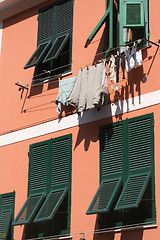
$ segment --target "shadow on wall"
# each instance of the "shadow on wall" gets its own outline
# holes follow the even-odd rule
[[[103,239],[111,240],[115,240],[113,239],[120,240],[136,240],[134,239],[138,240],[142,240],[143,238],[143,229],[126,230],[122,230],[121,232],[108,231],[108,233],[106,229],[99,229],[98,226],[98,221],[97,219],[96,221],[95,228],[95,232],[93,238],[93,240],[105,240]],[[116,237],[117,233],[119,235],[118,238]],[[98,217],[96,218],[98,219]]]

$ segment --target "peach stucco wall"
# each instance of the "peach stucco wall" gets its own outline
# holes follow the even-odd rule
[[[160,220],[160,188],[158,183],[160,182],[160,166],[159,162],[160,150],[160,105],[154,106],[98,121],[32,139],[9,145],[0,148],[1,171],[0,178],[0,194],[15,190],[16,194],[15,201],[15,214],[16,216],[27,197],[28,171],[28,155],[29,145],[41,141],[72,133],[73,144],[72,147],[72,185],[71,208],[71,235],[73,235],[75,240],[78,240],[83,236],[79,233],[84,231],[86,240],[100,240],[104,239],[111,240],[160,240],[160,234],[159,226]],[[99,143],[98,138],[99,126],[113,122],[146,114],[154,112],[155,126],[155,167],[157,226],[157,228],[151,229],[109,233],[94,233],[96,222],[96,215],[87,216],[86,211],[99,184]],[[52,1],[47,2],[8,19],[3,22],[2,46],[0,60],[0,100],[1,104],[0,131],[0,135],[7,132],[11,132],[44,122],[58,118],[55,101],[58,91],[58,83],[57,81],[34,87],[31,86],[34,68],[24,70],[23,67],[36,48],[38,23],[37,18],[38,9]],[[105,0],[74,0],[73,28],[72,69],[73,74],[68,76],[75,76],[81,67],[91,66],[95,59],[95,55],[102,52],[104,43],[103,32],[104,28],[101,29],[86,50],[84,47],[85,41],[105,12]],[[153,45],[143,51],[143,67],[132,71],[124,81],[120,76],[119,88],[119,93],[110,90],[110,94],[111,102],[134,97],[143,94],[156,91],[160,89],[160,82],[159,78],[160,74],[160,54],[159,49],[155,57],[157,47]],[[159,15],[160,4],[160,0],[149,0],[149,12],[150,38],[152,42],[157,42],[160,37],[157,25],[160,21],[160,13]],[[14,228],[14,239],[18,240],[22,239],[23,227],[18,226]],[[20,81],[24,85],[29,84],[29,91],[24,90],[22,97],[15,83]],[[148,81],[143,84],[141,80],[143,73],[147,74],[149,68]],[[76,111],[70,107],[66,113],[64,110],[62,115],[69,114]]]
[[[26,63],[36,48],[38,23],[37,19],[38,9],[53,1],[50,1],[16,15],[4,21],[3,24],[2,45],[0,61],[0,102],[6,103],[2,105],[3,114],[1,114],[0,123],[0,134],[13,131],[20,128],[24,128],[29,125],[36,124],[57,118],[55,99],[58,93],[58,81],[56,80],[40,86],[31,87],[32,77],[33,77],[34,67],[24,70],[23,68]],[[85,68],[87,64],[89,67],[96,60],[95,55],[98,54],[98,58],[101,59],[104,45],[103,27],[97,34],[88,48],[84,48],[85,41],[101,18],[105,12],[105,0],[82,0],[74,2],[73,27],[72,70],[73,74],[68,76],[68,77],[76,75],[81,67]],[[159,50],[153,62],[153,60],[157,47],[153,45],[151,46],[153,47],[143,50],[143,65],[144,66],[130,72],[124,81],[120,75],[119,90],[119,94],[118,95],[110,89],[110,97],[111,101],[126,98],[130,98],[142,94],[160,89],[160,82],[159,80],[160,70],[159,66],[160,58]],[[150,40],[157,42],[159,38],[159,34],[157,30],[158,17],[158,10],[160,6],[160,2],[155,0],[151,0],[149,9],[150,19],[149,23],[150,27]],[[20,81],[24,87],[27,83],[29,86],[29,91],[24,90],[22,97],[15,83]],[[142,76],[150,70],[147,83],[142,83]],[[73,112],[73,107],[66,111],[68,112],[63,111],[63,115]]]
[[[0,148],[0,154],[3,164],[1,164],[1,172],[0,179],[1,183],[0,188],[0,193],[6,193],[15,190],[16,194],[15,201],[15,217],[27,198],[28,170],[28,155],[29,145],[38,142],[65,135],[71,133],[73,142],[72,145],[72,172],[71,217],[71,235],[73,235],[74,239],[80,239],[80,233],[84,232],[87,240],[98,238],[98,240],[102,238],[117,240],[137,239],[140,240],[149,240],[151,235],[153,240],[158,240],[160,236],[159,226],[160,212],[160,202],[159,204],[160,189],[158,184],[155,185],[157,220],[157,228],[148,230],[149,229],[143,230],[130,231],[119,233],[103,233],[99,234],[94,232],[96,224],[96,215],[86,215],[86,211],[99,185],[99,140],[98,142],[99,127],[105,124],[111,123],[113,121],[119,121],[120,118],[111,118],[98,121],[88,124],[81,125],[80,127],[75,127],[67,130],[54,133],[6,146]],[[160,150],[159,146],[160,138],[160,134],[156,134],[160,131],[160,115],[159,117],[160,106],[158,105],[151,108],[148,108],[122,115],[122,120],[154,112],[155,125],[154,129],[155,133],[155,181],[157,184],[160,180],[159,172],[160,170],[159,160]],[[14,229],[14,238],[17,240],[21,239],[23,227],[17,226]]]

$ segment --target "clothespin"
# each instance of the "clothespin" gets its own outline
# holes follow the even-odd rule
[[[89,70],[88,64],[87,66],[86,64],[87,70]]]
[[[119,51],[117,51],[117,56],[119,56]]]
[[[58,80],[60,81],[61,80],[59,76]]]
[[[95,61],[94,64],[96,68],[97,66],[96,62]]]
[[[135,41],[133,46],[135,47],[136,46],[136,42]]]
[[[81,71],[83,71],[82,67],[80,67]]]

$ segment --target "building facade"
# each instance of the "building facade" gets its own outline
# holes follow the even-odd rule
[[[159,64],[160,60],[158,24],[160,3],[156,0],[60,0],[44,0],[38,1],[6,0],[0,2],[0,98],[1,102],[0,135],[1,184],[0,189],[0,238],[9,240],[32,239],[48,239],[99,240],[103,239],[116,240],[147,240],[151,239],[156,240],[160,238],[159,222],[160,203],[159,171],[160,139],[160,83],[159,79],[160,71]]]

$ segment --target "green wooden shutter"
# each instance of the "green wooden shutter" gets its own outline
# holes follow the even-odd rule
[[[109,181],[103,181],[97,191],[94,198],[87,211],[86,214],[92,214],[96,213],[107,212],[109,211],[111,206],[113,203],[114,198],[117,193],[118,189],[119,190],[121,183],[121,178],[116,178],[118,179],[107,180]]]
[[[128,146],[128,152],[129,172],[129,176],[121,194],[114,210],[118,210],[128,208],[138,207],[140,203],[144,193],[148,185],[149,181],[153,174],[151,175],[153,171],[152,166],[153,158],[152,153],[153,151],[152,146],[153,142],[152,138],[153,126],[153,119],[152,115],[142,116],[137,118],[129,119],[128,122],[128,138],[126,143]]]
[[[125,20],[124,25],[126,27],[133,27],[144,26],[144,4],[143,0],[128,0],[124,1],[124,22]]]
[[[38,20],[39,18],[38,31],[38,44],[43,41],[43,42],[46,41],[51,40],[53,35],[54,25],[55,24],[54,19],[54,9],[53,5],[50,6],[45,8],[41,10],[40,9]]]
[[[96,193],[87,211],[87,214],[91,214],[103,212],[107,212],[109,211],[122,184],[123,164],[123,127],[121,124],[117,124],[113,126],[102,127],[100,131],[100,178],[101,184]]]
[[[71,35],[72,11],[72,0],[66,0],[68,1],[64,1],[58,2],[58,3],[56,7],[56,22],[55,35],[53,39],[52,40],[52,46],[48,53],[43,61],[43,63],[45,63],[52,60],[56,60],[63,51],[63,50],[67,43],[70,38],[71,40]]]
[[[53,22],[55,22],[54,15],[54,11],[53,5],[50,6],[45,8],[41,10],[40,10],[38,18],[39,19],[38,30],[38,44],[37,48],[29,60],[24,67],[24,69],[34,66],[40,63],[48,51],[51,46],[51,42],[53,34],[54,29]]]
[[[9,232],[10,227],[13,219],[14,217],[14,208],[15,196],[15,192],[13,192],[9,193],[0,195],[0,227],[0,239],[6,239]],[[12,235],[13,235],[13,231],[12,233],[9,233]],[[13,230],[12,228],[11,230]]]
[[[12,224],[12,225],[16,225],[29,224],[35,216],[37,213],[45,198],[45,194],[39,194],[35,195],[30,195],[27,199],[19,213]]]
[[[72,17],[72,1],[70,0],[66,0],[68,1],[65,1],[58,3],[57,16],[57,33],[58,35],[63,33],[67,31],[67,32],[70,31],[71,27]]]
[[[115,210],[126,209],[131,208],[138,207],[141,200],[148,184],[150,177],[150,171],[149,173],[145,173],[134,175],[129,176],[129,177],[125,185],[117,203],[115,207]]]
[[[42,192],[46,192],[47,182],[47,165],[49,157],[49,141],[47,141],[45,142],[40,143],[33,145],[31,145],[29,155],[29,194],[37,193]]]
[[[22,208],[13,223],[13,225],[19,225],[26,224],[30,223],[37,213],[45,198],[47,189],[48,182],[47,179],[47,170],[49,158],[49,152],[50,154],[49,147],[49,141],[45,141],[45,142],[34,144],[30,146],[29,157],[29,172],[28,193],[28,197]]]
[[[42,207],[41,208],[34,221],[35,222],[39,222],[47,220],[52,220],[56,212],[60,206],[62,202],[67,194],[67,188],[64,189],[55,191],[51,191]]]
[[[101,181],[107,179],[105,178],[110,178],[122,176],[123,170],[123,127],[120,123],[120,125],[108,127],[101,128],[100,145],[100,157],[101,177]]]
[[[146,119],[141,119],[134,121],[130,121],[128,126],[129,132],[129,142],[128,140],[129,148],[129,170],[132,174],[140,169],[141,170],[151,169],[152,161],[152,131],[151,126],[152,122],[151,118],[144,118]]]
[[[52,158],[52,178],[51,183],[52,189],[55,188],[59,188],[68,186],[70,175],[70,165],[71,153],[70,149],[71,147],[71,142],[70,138],[62,139],[64,138],[58,140],[54,140],[53,142],[52,149],[53,153]]]
[[[67,194],[67,192],[69,197],[70,195],[70,181],[71,153],[71,138],[70,136],[66,136],[56,139],[54,139],[50,142],[52,142],[52,164],[51,169],[52,173],[51,182],[51,189],[50,193],[45,201],[34,222],[38,222],[52,219],[58,209],[62,203],[64,198]]]
[[[106,12],[99,22],[90,35],[87,39],[85,45],[86,49],[91,42],[97,33],[103,25],[107,20],[107,16],[109,19],[109,43],[106,42],[105,46],[108,46],[108,49],[106,49],[108,55],[108,50],[113,48],[113,1],[110,1],[109,7],[106,10]],[[107,0],[106,1],[107,3]],[[107,4],[106,5],[107,7]]]
[[[40,62],[43,58],[49,49],[51,45],[51,41],[47,41],[49,42],[45,42],[39,45],[38,46],[37,48],[27,63],[24,67],[24,69],[26,69],[30,67],[34,66]]]
[[[119,45],[123,45],[127,43],[125,42],[124,41],[123,35],[124,33],[124,29],[127,28],[132,30],[132,36],[133,40],[143,39],[142,38],[148,39],[149,35],[149,23],[148,12],[149,14],[148,5],[148,0],[121,0],[119,6],[119,11],[120,15],[119,20],[120,20],[119,25]],[[145,44],[147,43],[143,41],[141,44]]]

